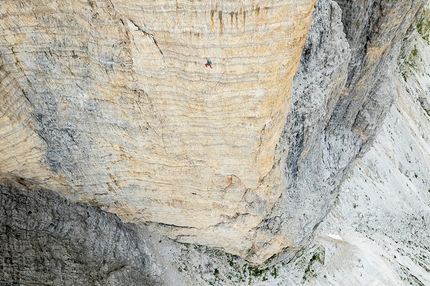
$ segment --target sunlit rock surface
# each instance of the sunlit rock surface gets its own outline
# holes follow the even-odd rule
[[[400,55],[398,60],[399,68],[393,77],[394,104],[390,109],[370,150],[356,162],[345,180],[340,186],[331,211],[315,231],[313,237],[292,257],[280,255],[257,268],[238,257],[220,253],[212,249],[187,245],[180,246],[167,243],[160,248],[164,258],[174,253],[165,265],[173,265],[171,269],[176,269],[165,276],[166,285],[174,285],[173,281],[178,281],[182,285],[369,285],[430,285],[430,253],[429,242],[430,210],[430,113],[428,107],[430,96],[430,56],[429,38],[430,32],[429,11],[427,7],[422,18],[410,28],[410,33],[403,39]]]
[[[1,149],[1,171],[32,179],[75,200],[95,204],[119,215],[124,221],[160,223],[166,225],[162,230],[179,240],[222,247],[231,252],[244,256],[254,247],[255,230],[276,202],[285,184],[280,170],[275,168],[275,149],[289,109],[293,77],[297,69],[311,19],[314,1],[240,1],[168,1],[164,2],[144,1],[53,1],[47,4],[35,0],[26,2],[6,1],[1,4],[0,37],[2,121],[0,141]],[[253,259],[260,262],[289,244],[283,243],[265,251]],[[213,68],[205,67],[207,57],[212,60]]]
[[[406,31],[416,19],[423,1],[317,1],[314,10],[314,1],[225,1],[221,2],[181,1],[171,2],[127,1],[51,2],[45,5],[36,0],[26,2],[4,1],[0,8],[0,112],[0,172],[25,178],[76,201],[93,204],[116,214],[125,222],[146,223],[150,228],[180,241],[218,248],[259,264],[286,248],[272,263],[290,261],[308,241],[313,232],[333,207],[340,183],[352,168],[356,158],[365,155],[378,133],[396,95],[401,93],[396,74],[397,61]],[[208,58],[212,60],[213,68],[203,66]]]

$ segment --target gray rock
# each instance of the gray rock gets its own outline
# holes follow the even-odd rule
[[[99,208],[69,201],[50,191],[41,188],[33,182],[19,178],[3,177],[0,180],[0,254],[0,285],[159,285],[158,279],[151,270],[151,265],[145,245],[134,226],[123,224],[117,216],[100,210]]]
[[[288,185],[267,219],[259,230],[263,232],[280,231],[287,237],[291,237],[296,240],[283,256],[290,256],[297,251],[332,208],[340,184],[354,164],[354,161],[369,149],[379,131],[396,95],[394,85],[400,48],[407,30],[416,20],[424,1],[404,1],[400,3],[389,1],[329,1],[321,0],[316,3],[312,23],[302,55],[300,66],[294,80],[292,106],[278,146],[278,156],[285,161],[285,173]]]
[[[296,238],[293,245],[300,248],[316,226],[329,211],[335,195],[330,190],[334,186],[328,186],[323,176],[327,176],[325,163],[322,161],[324,141],[324,129],[334,105],[338,99],[346,81],[348,65],[350,58],[350,49],[344,33],[341,21],[341,10],[335,1],[317,1],[313,15],[313,20],[302,55],[299,69],[294,80],[292,102],[292,106],[278,146],[279,156],[285,160],[285,174],[288,185],[273,210],[271,216],[260,229],[276,230]],[[294,255],[298,248],[290,248],[279,259]],[[275,229],[272,224],[279,224]]]

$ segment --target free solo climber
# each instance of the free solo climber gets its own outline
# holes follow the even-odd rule
[[[212,69],[212,63],[210,59],[207,59],[207,64],[206,62],[205,67],[209,67],[208,66]]]

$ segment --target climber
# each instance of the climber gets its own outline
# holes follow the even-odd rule
[[[208,66],[212,69],[212,64],[211,60],[207,59],[207,64],[206,62],[205,67],[209,67]]]

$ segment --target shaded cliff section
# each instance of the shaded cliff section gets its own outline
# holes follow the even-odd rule
[[[103,211],[96,207],[70,201],[50,191],[44,189],[34,182],[17,177],[6,177],[0,177],[0,285],[160,285],[159,281],[150,260],[147,249],[138,232],[130,225],[123,224],[117,216]]]
[[[284,233],[285,237],[296,235],[292,247],[285,252],[290,255],[308,239],[318,225],[330,211],[335,201],[340,184],[353,166],[356,159],[361,157],[368,151],[380,129],[387,114],[397,94],[398,72],[397,63],[403,39],[410,27],[416,23],[423,6],[423,0],[395,1],[322,1],[317,1],[313,16],[313,20],[302,55],[300,66],[294,80],[291,108],[278,147],[278,155],[281,161],[285,160],[284,167],[287,185],[271,214],[261,226],[260,232]]]

